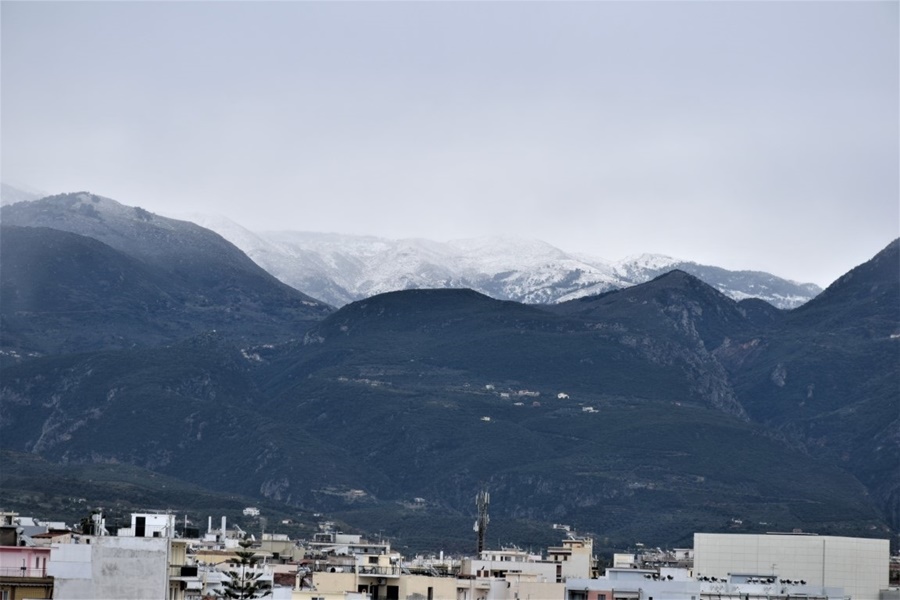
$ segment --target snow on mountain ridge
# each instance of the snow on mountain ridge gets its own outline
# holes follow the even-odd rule
[[[643,254],[630,256],[613,263],[614,272],[621,277],[628,279],[641,278],[648,273],[656,273],[664,269],[671,268],[684,262],[666,255],[650,254],[645,253]]]
[[[665,255],[641,254],[613,262],[581,254],[569,253],[540,240],[506,237],[460,239],[443,242],[414,238],[395,240],[371,236],[289,231],[251,232],[227,220],[198,218],[199,223],[212,229],[242,249],[248,256],[283,282],[335,306],[339,306],[380,293],[404,289],[467,287],[495,298],[531,303],[555,303],[642,283],[674,268],[682,268],[737,300],[747,297],[761,298],[780,308],[793,308],[810,299],[820,291],[816,285],[790,282],[766,273],[734,272],[683,261]]]

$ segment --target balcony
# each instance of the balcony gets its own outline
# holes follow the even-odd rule
[[[47,578],[46,568],[7,567],[0,567],[0,577],[9,578],[7,577],[26,578]]]
[[[193,565],[169,565],[169,578],[180,577],[198,577],[198,567]]]

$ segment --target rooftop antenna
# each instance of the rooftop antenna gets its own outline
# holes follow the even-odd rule
[[[489,494],[486,490],[482,489],[476,496],[476,504],[478,512],[478,519],[475,524],[475,528],[477,532],[477,550],[479,558],[484,548],[484,539],[487,526],[489,522],[488,508],[490,499]]]

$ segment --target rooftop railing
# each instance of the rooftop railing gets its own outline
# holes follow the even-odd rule
[[[384,566],[370,565],[363,565],[357,568],[360,575],[389,576],[392,577],[397,577],[402,573],[399,565]]]

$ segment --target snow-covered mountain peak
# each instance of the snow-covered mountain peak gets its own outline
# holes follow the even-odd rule
[[[471,271],[478,271],[491,275],[495,275],[508,272],[552,268],[590,268],[571,255],[545,242],[539,240],[510,237],[483,237],[467,239],[453,240],[447,244],[455,249],[467,269]]]
[[[684,261],[666,255],[643,253],[644,254],[632,255],[615,262],[616,269],[639,269],[656,270],[664,268],[684,262]]]
[[[674,268],[682,268],[736,299],[754,296],[783,308],[792,308],[813,297],[819,288],[796,285],[768,274],[732,276],[732,272],[687,262],[660,254],[643,254],[626,258],[614,263],[595,257],[567,252],[544,241],[510,236],[459,239],[443,242],[414,238],[396,240],[372,236],[290,231],[250,232],[226,220],[205,218],[196,221],[214,230],[243,250],[262,267],[287,284],[333,305],[339,306],[383,292],[415,288],[470,288],[499,299],[533,303],[552,303],[600,293],[641,283]]]

